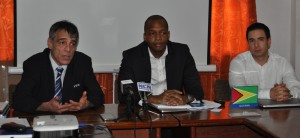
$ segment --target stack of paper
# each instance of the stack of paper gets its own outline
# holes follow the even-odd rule
[[[195,107],[193,107],[188,104],[184,105],[172,106],[161,104],[151,104],[153,105],[158,109],[180,109],[195,110],[208,109],[217,108],[221,106],[221,104],[211,101],[206,100],[202,100],[203,104],[203,106]],[[200,103],[200,101],[194,101],[196,102],[192,102],[195,103]]]

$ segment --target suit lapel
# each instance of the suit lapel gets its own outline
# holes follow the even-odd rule
[[[44,68],[46,74],[43,76],[47,77],[45,79],[47,82],[48,80],[49,86],[47,86],[49,91],[49,96],[53,96],[52,95],[54,96],[55,92],[55,85],[54,81],[55,81],[54,77],[54,73],[53,68],[51,64],[51,62],[49,58],[50,54],[50,50],[47,48],[43,51],[45,54],[46,60],[47,61],[43,63],[45,63]]]
[[[67,66],[65,77],[64,75],[63,86],[62,92],[63,94],[65,90],[66,92],[69,87],[70,89],[70,87],[73,83],[72,79],[73,81],[74,79],[72,77],[74,65],[72,62]],[[68,80],[70,81],[65,81]]]
[[[141,65],[142,69],[143,67],[141,74],[143,77],[140,78],[144,78],[147,80],[142,80],[148,83],[152,82],[151,81],[151,67],[150,58],[148,50],[148,46],[146,42],[144,42],[142,48],[141,63],[140,61]]]
[[[166,56],[165,67],[166,71],[167,87],[169,88],[173,87],[171,86],[173,83],[173,81],[172,81],[174,78],[174,73],[176,70],[177,60],[175,58],[174,54],[175,54],[173,50],[172,43],[170,42],[168,42],[168,55]]]

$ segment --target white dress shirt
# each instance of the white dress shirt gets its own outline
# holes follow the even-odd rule
[[[152,95],[159,95],[165,91],[167,88],[166,77],[165,62],[167,53],[168,55],[168,50],[166,46],[166,49],[163,55],[159,58],[155,58],[151,52],[149,48],[148,49],[150,57],[151,69],[151,77],[152,91]]]
[[[253,58],[249,50],[248,51],[240,54],[232,60],[230,64],[229,75],[229,82],[231,87],[236,86],[242,86],[257,85],[259,89],[258,94],[258,99],[270,99],[270,89],[274,87],[274,84],[279,84],[284,83],[290,91],[294,98],[300,98],[300,82],[296,79],[294,70],[290,63],[286,59],[282,57],[277,54],[269,52],[269,57],[267,62],[262,66],[257,63]]]

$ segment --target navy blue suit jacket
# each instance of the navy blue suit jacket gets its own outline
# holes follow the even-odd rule
[[[185,92],[190,94],[194,96],[197,100],[203,99],[204,94],[201,86],[199,74],[196,68],[194,60],[191,54],[187,45],[171,42],[169,41],[167,45],[168,47],[168,54],[166,57],[165,67],[166,69],[167,89],[176,89],[181,91],[184,89]],[[131,79],[134,83],[134,88],[137,92],[137,87],[136,82],[144,82],[151,83],[151,67],[150,58],[148,50],[148,45],[145,41],[137,46],[127,50],[123,52],[123,57],[119,73],[118,86],[120,86],[120,81],[125,80]],[[122,95],[120,88],[117,90],[119,91],[118,96],[120,102],[126,102],[126,96]],[[135,94],[136,103],[140,100],[138,93]]]
[[[54,95],[55,84],[54,81],[54,73],[49,57],[50,49],[46,48],[43,52],[36,54],[24,61],[23,66],[23,72],[21,80],[17,86],[15,91],[13,95],[13,101],[12,103],[14,108],[19,111],[30,112],[35,112],[37,107],[43,103],[48,101],[52,99]],[[82,95],[84,90],[88,91],[87,92],[87,97],[90,102],[96,106],[101,106],[104,101],[104,95],[99,85],[93,72],[92,65],[90,57],[80,52],[76,51],[72,60],[66,69],[66,73],[64,79],[62,93],[62,99],[63,103],[73,100],[78,102]]]

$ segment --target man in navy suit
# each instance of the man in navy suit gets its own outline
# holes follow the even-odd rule
[[[136,83],[141,82],[151,83],[153,88],[152,92],[148,96],[148,102],[153,103],[161,103],[169,105],[182,105],[191,102],[196,99],[199,100],[203,99],[203,93],[198,72],[196,68],[194,60],[187,45],[169,41],[170,35],[168,24],[165,18],[159,15],[152,15],[145,21],[144,28],[144,42],[135,47],[134,47],[123,52],[123,57],[119,73],[118,83],[121,87],[121,80],[133,80],[135,90],[137,90]],[[120,86],[119,89],[119,102],[126,102],[126,95],[122,94]],[[138,93],[133,93],[137,102],[141,99]]]
[[[23,71],[22,78],[17,86],[13,96],[13,106],[16,110],[26,112],[47,111],[59,113],[67,111],[76,111],[95,106],[98,107],[103,105],[104,97],[103,93],[94,75],[92,65],[91,58],[83,53],[76,51],[79,40],[79,35],[77,27],[71,22],[63,20],[55,23],[51,27],[49,33],[49,37],[47,42],[48,46],[43,52],[36,54],[27,59],[23,64]],[[59,73],[56,68],[62,69],[62,73]],[[58,74],[61,74],[58,80]]]

